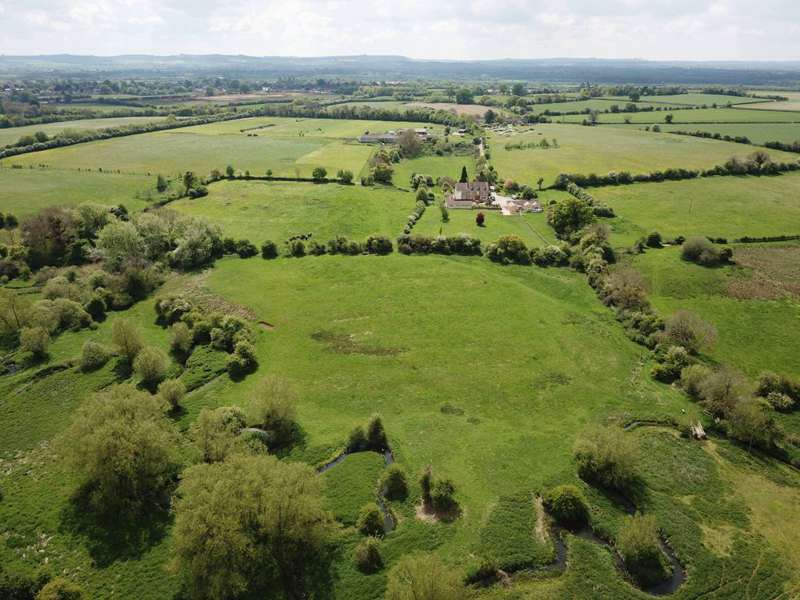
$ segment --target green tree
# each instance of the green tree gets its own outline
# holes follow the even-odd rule
[[[195,174],[191,171],[186,171],[182,178],[185,191],[188,195],[189,190],[197,186],[197,178]]]
[[[637,514],[627,518],[620,529],[616,542],[616,546],[628,571],[642,586],[649,586],[665,580],[668,575],[668,570],[666,558],[661,550],[659,536],[654,516]]]
[[[235,170],[233,166],[229,164],[226,168],[226,174],[229,179],[233,178],[235,175]]]
[[[405,158],[413,158],[419,155],[422,151],[423,145],[413,128],[406,128],[398,137],[398,144]]]
[[[132,366],[137,355],[143,346],[143,342],[140,334],[133,323],[127,319],[116,319],[112,326],[112,340],[120,355]]]
[[[460,177],[459,182],[462,183],[467,183],[469,180],[466,166],[462,166],[461,174]]]
[[[638,477],[639,448],[634,438],[626,435],[621,429],[613,427],[596,427],[582,433],[577,439],[574,450],[574,456],[578,466],[578,472],[581,477],[621,491],[627,491]]]
[[[461,104],[474,104],[474,95],[472,91],[467,88],[461,88],[455,93],[456,99],[456,103]]]
[[[168,183],[166,179],[163,175],[159,174],[157,177],[156,188],[159,193],[165,192],[168,186]]]
[[[270,447],[284,447],[293,441],[297,433],[296,396],[290,386],[282,379],[275,377],[265,377],[249,399],[245,409],[248,425],[265,430],[270,433]]]
[[[27,328],[21,328],[20,335],[20,348],[26,352],[30,352],[35,359],[39,360],[46,357],[50,342],[50,336],[47,330],[43,327],[35,327]]]
[[[178,379],[168,379],[161,382],[158,387],[158,392],[160,396],[170,408],[170,409],[174,411],[180,408],[180,403],[186,393],[186,387],[182,380]]]
[[[36,595],[35,600],[82,600],[83,596],[81,588],[76,584],[62,577],[56,577],[48,582]]]
[[[169,359],[165,353],[157,347],[151,346],[144,346],[137,354],[133,364],[134,371],[140,377],[142,384],[149,388],[153,388],[164,379],[169,363]]]
[[[315,167],[312,172],[312,177],[315,181],[319,182],[324,180],[327,176],[327,170],[323,167]]]
[[[82,476],[86,482],[93,485],[93,500],[99,509],[113,510],[133,507],[148,499],[154,499],[161,492],[173,473],[174,433],[164,414],[161,400],[128,384],[111,387],[93,396],[78,408],[63,438],[64,454],[67,465]]]
[[[283,462],[270,455],[253,456],[233,455],[226,462],[196,465],[186,470],[176,493],[174,537],[174,566],[183,575],[187,588],[193,597],[220,600],[279,588],[289,600],[306,599],[312,584],[310,570],[318,566],[332,532],[332,524],[321,498],[321,482],[310,467],[297,463]]]
[[[246,419],[242,410],[237,407],[220,407],[214,410],[203,408],[190,429],[190,436],[200,452],[203,461],[209,463],[221,461],[233,453],[245,451],[246,447],[243,439],[239,437],[246,424]]]
[[[695,314],[686,310],[678,310],[666,320],[663,337],[665,342],[670,345],[681,346],[691,353],[696,354],[705,348],[711,347],[715,343],[717,334],[715,327]]]
[[[468,593],[455,569],[448,567],[435,555],[418,554],[404,557],[391,570],[388,577],[385,600],[463,600],[468,597]]]
[[[553,228],[560,239],[566,239],[577,233],[586,226],[592,223],[595,219],[592,207],[586,201],[570,196],[549,207],[547,218],[549,223]]]
[[[524,96],[527,94],[527,90],[526,86],[522,83],[518,82],[513,85],[511,93],[516,96]]]

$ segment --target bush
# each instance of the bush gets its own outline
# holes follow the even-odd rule
[[[194,341],[193,334],[186,323],[182,322],[178,322],[173,325],[171,329],[171,350],[179,356],[186,356],[192,348]]]
[[[436,479],[431,488],[430,493],[431,505],[435,512],[440,513],[450,513],[457,509],[458,504],[455,498],[455,487],[453,481],[447,478]]]
[[[82,347],[80,361],[80,366],[82,370],[86,372],[93,371],[100,368],[106,364],[110,357],[110,351],[104,346],[96,342],[90,341],[86,341]]]
[[[656,364],[651,373],[655,379],[664,383],[671,383],[680,378],[682,371],[690,363],[690,358],[686,349],[681,346],[670,346],[660,359],[660,363]]]
[[[780,392],[770,392],[766,397],[767,402],[776,410],[782,412],[788,412],[794,408],[795,402],[792,398],[787,395]]]
[[[56,577],[48,582],[36,595],[35,600],[81,600],[83,596],[81,588],[76,584],[62,577]]]
[[[578,472],[582,479],[596,482],[621,491],[627,491],[638,478],[637,470],[639,449],[634,438],[625,435],[623,431],[617,428],[609,427],[599,427],[584,433],[579,437],[575,445],[574,454],[578,467]]]
[[[712,373],[700,383],[700,396],[705,407],[715,416],[724,417],[744,398],[749,397],[751,392],[749,382],[739,374],[731,370],[723,368]]]
[[[287,250],[289,255],[293,257],[302,257],[306,255],[306,249],[303,240],[295,239],[287,242]]]
[[[171,410],[175,411],[179,409],[181,400],[183,399],[186,393],[186,385],[179,379],[168,379],[161,382],[158,387],[158,392],[161,397],[169,406]]]
[[[680,382],[682,388],[688,395],[696,399],[701,397],[702,386],[705,381],[712,373],[711,369],[703,365],[695,364],[686,367],[681,371]]]
[[[383,477],[381,486],[387,498],[391,500],[402,500],[406,498],[408,494],[408,484],[405,472],[398,464],[394,463],[388,467]]]
[[[135,358],[142,348],[143,342],[139,333],[131,321],[124,319],[119,319],[113,322],[112,331],[112,339],[119,353],[129,364],[133,364]]]
[[[348,170],[339,170],[337,173],[337,177],[341,184],[348,184],[352,183],[354,176],[352,171]]]
[[[561,485],[550,490],[544,497],[544,505],[557,522],[568,527],[579,528],[588,524],[589,518],[589,511],[587,503],[583,495],[578,488],[572,485]]]
[[[785,375],[781,375],[770,371],[765,371],[760,374],[757,382],[757,395],[764,397],[768,397],[770,393],[778,393],[786,395],[795,402],[800,402],[800,380]]]
[[[655,519],[652,515],[645,516],[637,514],[627,518],[620,529],[616,542],[616,547],[622,558],[627,570],[641,586],[645,587],[654,585],[667,579],[669,573],[666,559],[660,547],[660,541]]]
[[[235,245],[235,253],[241,258],[249,258],[258,255],[258,249],[254,244],[247,240],[238,240]]]
[[[368,423],[367,430],[367,448],[374,451],[382,452],[388,448],[388,442],[380,416],[373,414]]]
[[[274,448],[286,447],[294,441],[298,431],[297,422],[296,398],[292,389],[281,379],[274,377],[267,377],[261,381],[254,394],[248,399],[245,411],[248,425],[269,431],[270,446]]]
[[[153,388],[164,379],[169,364],[169,360],[166,354],[157,347],[148,346],[141,349],[141,351],[137,354],[133,364],[133,369],[146,387]]]
[[[365,245],[366,253],[384,255],[392,253],[393,248],[391,240],[384,236],[372,235],[367,238]]]
[[[652,231],[647,237],[645,242],[648,247],[655,248],[661,248],[663,244],[661,234],[657,231]]]
[[[729,248],[721,250],[705,237],[693,237],[688,239],[682,244],[681,254],[683,259],[692,262],[705,266],[715,266],[729,262],[732,256],[732,252]]]
[[[325,180],[327,176],[327,170],[322,167],[315,167],[312,172],[312,178],[317,182]]]
[[[453,569],[446,565],[435,555],[428,555],[418,554],[405,556],[391,569],[387,582],[385,600],[463,600],[469,596],[458,573]]]
[[[230,374],[235,377],[240,377],[254,370],[257,365],[256,349],[252,343],[245,339],[240,339],[235,344],[233,351],[227,360],[227,368]]]
[[[714,326],[689,311],[679,310],[666,320],[663,339],[666,344],[674,346],[682,346],[691,354],[697,354],[703,349],[712,346],[716,340],[716,330]]]
[[[262,244],[261,248],[261,252],[262,258],[267,259],[273,259],[278,257],[278,253],[277,245],[271,241],[267,241]]]
[[[347,449],[350,452],[358,452],[367,448],[367,437],[363,426],[360,425],[353,428],[348,438]]]
[[[491,261],[507,264],[530,264],[531,258],[528,250],[523,240],[514,234],[500,237],[496,242],[489,245],[486,251],[486,255]]]
[[[50,336],[47,330],[43,327],[23,327],[20,332],[20,347],[23,351],[31,353],[35,359],[43,359],[47,354],[50,342]]]
[[[377,538],[370,536],[360,542],[356,547],[354,551],[354,559],[359,570],[365,573],[375,573],[383,567],[383,561],[380,552],[380,544]]]
[[[365,535],[370,536],[382,537],[385,533],[384,522],[383,517],[377,504],[373,503],[368,503],[362,507],[356,525],[358,531]]]

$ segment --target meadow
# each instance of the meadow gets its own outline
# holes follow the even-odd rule
[[[358,175],[374,151],[374,146],[358,143],[357,137],[367,131],[382,131],[420,124],[398,122],[314,120],[288,119],[244,119],[99,141],[18,156],[2,161],[2,165],[20,164],[25,166],[43,164],[56,168],[68,169],[117,170],[133,174],[178,174],[190,169],[204,176],[214,169],[224,170],[229,163],[241,172],[248,171],[261,176],[269,169],[277,176],[295,176],[310,177],[314,167],[325,167],[332,176],[340,169],[349,170]]]
[[[607,187],[592,190],[593,195],[613,208],[618,216],[609,222],[612,228],[612,243],[618,246],[627,246],[656,229],[666,238],[696,235],[731,238],[746,236],[757,237],[800,233],[800,174],[792,173],[774,177],[747,178],[731,177],[716,177],[685,181],[635,184],[629,186]]]
[[[704,123],[686,124],[659,124],[662,132],[678,131],[691,132],[699,131],[727,135],[734,137],[741,136],[747,137],[753,144],[762,144],[775,141],[786,143],[792,143],[800,140],[800,122],[798,123],[741,123],[719,124]],[[622,128],[635,128],[643,130],[645,125],[613,125]]]
[[[666,115],[672,115],[674,123],[800,123],[800,113],[776,110],[772,111],[754,110],[748,104],[746,108],[708,108],[684,109],[671,111],[667,110],[631,113],[602,113],[598,115],[598,123],[602,124],[611,123],[623,123],[664,124]],[[555,121],[567,123],[581,123],[588,115],[566,115],[554,118]]]
[[[270,240],[280,243],[291,236],[311,233],[316,241],[324,243],[336,236],[343,236],[361,241],[371,234],[378,233],[394,238],[401,232],[407,217],[414,208],[415,198],[413,194],[379,186],[373,187],[266,182],[262,181],[222,181],[209,186],[209,196],[199,199],[183,199],[170,204],[170,208],[183,213],[204,218],[220,226],[225,235],[240,239],[248,239],[260,246],[263,241]]]
[[[679,247],[652,250],[636,257],[631,263],[645,278],[650,288],[649,299],[662,314],[669,314],[680,309],[691,310],[714,325],[718,332],[718,341],[708,353],[712,359],[740,370],[753,379],[764,369],[787,373],[800,373],[800,275],[795,268],[800,257],[800,244],[778,244],[756,245],[733,245],[735,265],[711,269],[681,260]]]
[[[0,147],[15,144],[23,136],[33,135],[38,132],[43,132],[52,137],[66,130],[73,131],[84,131],[118,127],[128,125],[138,125],[165,120],[165,117],[111,117],[96,119],[82,119],[10,128],[0,128]]]
[[[533,186],[539,177],[543,177],[546,185],[551,185],[558,173],[605,174],[614,171],[628,171],[635,174],[670,168],[709,168],[723,163],[733,156],[743,157],[753,152],[753,148],[739,144],[630,129],[547,124],[534,126],[531,132],[509,135],[492,134],[489,139],[491,161],[503,180],[508,178]],[[558,141],[558,147],[546,149],[535,148],[506,150],[504,145],[537,142],[543,139]],[[774,160],[795,162],[798,155],[771,151]]]

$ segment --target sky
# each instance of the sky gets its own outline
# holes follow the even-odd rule
[[[352,0],[24,0],[0,0],[0,54],[243,54],[255,56],[319,56],[369,54],[401,55],[416,58],[465,59],[580,57],[668,60],[800,60],[800,0],[721,0],[710,2],[699,0]]]

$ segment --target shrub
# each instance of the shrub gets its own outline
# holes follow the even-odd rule
[[[385,255],[391,253],[393,249],[392,242],[387,237],[378,235],[373,235],[368,237],[365,244],[365,248],[368,253],[373,254]]]
[[[50,342],[50,336],[47,330],[43,327],[23,327],[20,332],[20,346],[23,351],[30,352],[35,359],[43,359],[47,354]]]
[[[273,259],[278,257],[278,253],[277,245],[271,241],[267,241],[262,244],[261,248],[261,252],[262,258],[267,259]]]
[[[287,242],[287,246],[288,254],[293,257],[301,257],[305,256],[306,252],[304,241],[296,239],[297,240],[291,240]]]
[[[298,431],[297,422],[296,399],[293,391],[284,380],[274,377],[266,377],[261,381],[254,394],[248,399],[245,410],[248,425],[268,431],[270,435],[270,446],[274,448],[286,447],[294,441]]]
[[[339,170],[337,173],[337,177],[341,184],[348,184],[352,183],[354,176],[352,171],[348,170]]]
[[[248,240],[238,240],[235,245],[235,253],[241,258],[249,258],[258,255],[258,250],[256,246]]]
[[[239,435],[246,424],[246,419],[243,411],[237,407],[222,407],[212,410],[203,408],[190,429],[192,439],[199,450],[203,461],[209,463],[222,461],[228,456],[243,448],[244,442]]]
[[[312,178],[317,182],[325,180],[327,176],[327,170],[322,167],[315,167],[312,172]]]
[[[704,266],[715,266],[729,262],[732,256],[732,251],[729,249],[719,249],[710,241],[706,238],[702,237],[694,237],[686,239],[682,245],[681,254],[683,259],[688,261],[697,263]]]
[[[110,357],[110,352],[106,347],[96,342],[90,341],[86,341],[82,347],[80,361],[80,366],[82,370],[86,372],[93,371],[100,368],[106,364]]]
[[[680,378],[682,371],[690,363],[690,358],[686,349],[681,346],[670,346],[664,354],[659,363],[655,365],[651,373],[655,379],[664,383],[671,383]]]
[[[681,346],[692,354],[698,354],[702,349],[712,346],[716,340],[716,328],[689,311],[679,310],[666,320],[663,338],[668,345]]]
[[[795,402],[791,397],[780,392],[770,392],[766,397],[767,401],[773,409],[783,412],[787,412],[793,409]]]
[[[76,584],[62,577],[56,577],[48,582],[36,595],[35,600],[80,600],[84,597],[81,588]]]
[[[180,403],[186,393],[186,385],[179,379],[168,379],[161,382],[158,387],[158,392],[161,397],[168,405],[174,411],[180,408]]]
[[[746,444],[750,447],[754,446],[767,451],[772,451],[783,438],[783,432],[776,422],[774,416],[774,412],[768,402],[757,398],[745,398],[738,401],[726,414],[728,435]]]
[[[408,494],[408,484],[405,472],[398,464],[394,463],[388,467],[383,477],[381,486],[385,491],[385,496],[391,500],[402,500],[406,498]]]
[[[453,481],[447,478],[436,479],[430,491],[431,505],[434,510],[438,513],[449,513],[455,510],[458,506],[455,496],[455,487]]]
[[[133,363],[135,358],[142,348],[143,342],[139,333],[131,321],[124,319],[119,319],[113,322],[112,331],[112,339],[119,353],[129,364]]]
[[[607,427],[600,427],[586,432],[579,437],[575,445],[574,454],[578,467],[578,473],[585,480],[594,481],[606,486],[622,491],[627,491],[638,477],[637,470],[639,450],[634,438],[625,435],[623,431],[617,428]]]
[[[487,247],[486,254],[489,259],[496,262],[500,262],[504,264],[530,264],[530,255],[524,241],[519,237],[515,235],[509,235],[500,237],[496,242],[491,244]]]
[[[419,477],[419,483],[422,493],[422,499],[424,504],[429,505],[431,502],[431,493],[433,484],[432,465],[427,465],[422,471]]]
[[[586,525],[589,520],[589,511],[586,500],[578,488],[572,485],[561,485],[550,490],[544,497],[544,505],[557,522],[569,527],[579,528]]]
[[[476,224],[479,228],[483,226],[485,221],[485,217],[483,213],[482,212],[478,212],[475,219]]]
[[[367,448],[367,437],[363,426],[360,425],[353,428],[348,437],[347,450],[350,452],[356,452],[361,451]]]
[[[368,423],[367,430],[367,445],[368,449],[381,452],[388,448],[388,442],[380,416],[373,414]]]
[[[393,567],[389,574],[385,596],[385,600],[409,600],[413,599],[436,600],[463,600],[469,596],[458,573],[453,569],[446,565],[435,555],[429,555],[417,554],[404,557]]]
[[[764,397],[768,397],[770,393],[776,392],[788,396],[795,402],[800,402],[800,380],[785,375],[781,375],[770,371],[765,371],[760,374],[757,382],[757,395]]]
[[[712,373],[711,369],[703,365],[695,364],[686,367],[681,371],[680,382],[682,388],[688,395],[696,399],[700,398],[703,383]]]
[[[176,354],[180,356],[186,356],[190,351],[194,343],[193,334],[186,323],[182,322],[177,322],[171,328],[171,350]]]
[[[240,377],[254,370],[257,365],[256,349],[252,343],[245,339],[240,339],[235,344],[233,352],[227,359],[227,368],[230,374],[235,377]]]
[[[375,573],[383,567],[383,561],[380,552],[380,544],[377,538],[370,536],[360,542],[356,547],[354,551],[354,559],[359,570],[365,573]]]
[[[642,587],[653,585],[665,580],[668,576],[668,569],[665,556],[661,550],[660,541],[655,519],[652,515],[645,516],[638,514],[627,518],[620,529],[616,542],[616,546],[627,570]]]
[[[647,237],[645,242],[648,247],[655,248],[659,248],[663,246],[662,238],[661,234],[657,231],[652,231]]]
[[[368,503],[362,507],[356,524],[358,531],[367,536],[373,536],[382,537],[385,533],[383,517],[377,504],[373,503]]]
[[[86,302],[84,308],[94,321],[101,321],[105,316],[107,308],[105,300],[99,295],[95,295]]]
[[[134,360],[133,369],[146,387],[154,387],[164,379],[169,364],[169,360],[166,354],[157,347],[150,346],[146,346],[139,351]]]
[[[735,405],[750,395],[750,387],[746,379],[734,371],[723,368],[714,372],[703,380],[700,384],[700,396],[705,407],[715,416],[724,417],[729,414]]]

